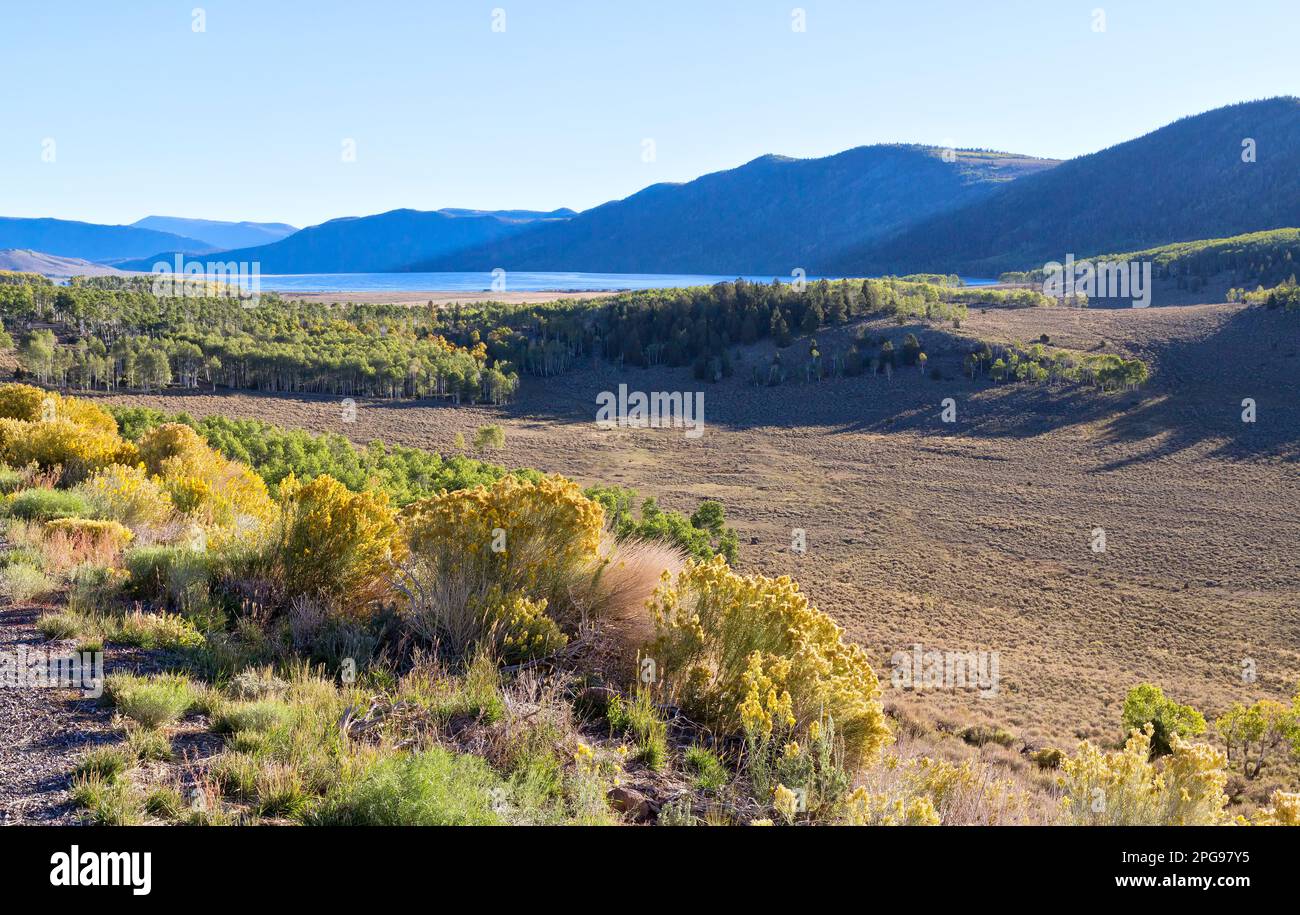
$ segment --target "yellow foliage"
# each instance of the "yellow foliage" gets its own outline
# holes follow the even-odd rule
[[[499,590],[494,589],[486,602],[485,629],[493,633],[503,660],[512,662],[547,656],[563,648],[569,639],[546,613],[547,599],[533,600],[518,592],[501,598]]]
[[[116,464],[104,468],[80,486],[80,490],[99,514],[132,526],[163,523],[173,514],[173,508],[170,496],[155,479],[150,478],[142,464],[131,466]]]
[[[282,530],[279,552],[290,592],[338,599],[346,608],[356,608],[379,599],[387,592],[386,577],[406,553],[387,493],[354,493],[332,477],[322,475],[304,486],[291,476],[281,483]]]
[[[1271,800],[1271,806],[1258,812],[1253,821],[1255,825],[1270,826],[1300,826],[1300,793],[1283,792],[1279,789],[1274,791]]]
[[[778,784],[774,790],[773,807],[787,824],[792,824],[799,810],[798,795],[792,790],[783,785]]]
[[[161,476],[183,473],[182,468],[192,473],[200,472],[213,454],[202,437],[190,426],[177,423],[168,423],[153,428],[141,437],[138,447],[140,459],[149,473]]]
[[[209,543],[217,547],[239,536],[258,536],[277,516],[277,506],[270,496],[262,478],[245,465],[227,459],[210,448],[192,428],[181,424],[165,424],[149,431],[139,442],[139,456],[146,470],[155,475],[155,481],[169,497],[176,510],[208,532]]]
[[[130,463],[134,458],[134,447],[115,433],[78,425],[69,419],[61,417],[50,420],[27,421],[0,417],[0,460],[11,466],[23,467],[34,464],[45,470],[60,466],[73,475],[88,473],[114,463]]]
[[[845,825],[858,826],[939,826],[941,818],[931,798],[921,795],[904,798],[892,798],[886,793],[869,791],[864,787],[859,787],[847,798],[844,820]]]
[[[52,421],[58,419],[66,420],[74,425],[114,435],[118,433],[117,423],[110,414],[88,401],[64,397],[58,393],[23,384],[8,384],[0,386],[0,418],[10,418],[28,422]]]
[[[708,562],[691,563],[673,580],[668,576],[651,601],[657,633],[652,653],[685,707],[721,727],[769,732],[778,725],[804,729],[826,717],[833,718],[845,743],[846,761],[855,768],[871,763],[890,738],[879,698],[879,683],[861,647],[844,641],[840,627],[810,604],[792,579],[736,575],[719,556]]]
[[[1158,765],[1150,761],[1150,744],[1152,729],[1150,725],[1143,731],[1134,730],[1122,750],[1104,753],[1085,740],[1080,744],[1076,755],[1063,762],[1060,782],[1066,793],[1062,803],[1071,823],[1078,825],[1216,825],[1226,822],[1226,756],[1222,751],[1204,744],[1191,744],[1175,736],[1172,741],[1173,752]]]
[[[402,514],[412,553],[436,552],[448,544],[475,555],[494,553],[505,563],[526,574],[530,563],[564,565],[596,557],[605,520],[602,506],[584,496],[579,485],[556,475],[535,483],[510,475],[490,485],[440,494],[409,505]]]

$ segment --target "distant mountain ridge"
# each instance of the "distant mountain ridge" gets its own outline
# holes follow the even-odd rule
[[[24,249],[2,249],[0,253],[0,270],[29,273],[36,273],[53,278],[63,279],[75,276],[91,276],[122,275],[121,271],[105,265],[90,262],[83,259],[62,257]]]
[[[468,248],[515,234],[540,221],[569,219],[573,211],[565,209],[547,212],[520,210],[496,211],[462,210],[423,211],[400,209],[370,216],[338,218],[300,231],[272,244],[221,251],[219,260],[258,263],[262,274],[397,272],[417,260]],[[157,261],[173,262],[176,254],[189,252],[166,251],[120,265],[125,269],[148,270]]]
[[[415,271],[487,270],[491,269],[639,273],[788,274],[799,267],[811,274],[822,272],[831,255],[856,242],[880,237],[921,217],[942,212],[991,194],[1001,183],[1056,166],[1056,161],[1005,153],[942,150],[931,147],[893,144],[861,147],[823,158],[802,160],[768,154],[732,170],[713,173],[683,184],[655,184],[629,197],[590,209],[562,222],[544,225],[472,248],[405,265]]]
[[[150,229],[196,239],[214,248],[223,250],[272,243],[299,231],[296,227],[283,223],[235,222],[151,215],[132,223],[133,227]]]
[[[1238,104],[1187,117],[1138,138],[1066,162],[1051,171],[1026,177],[981,200],[919,221],[883,242],[864,242],[829,262],[835,273],[905,273],[921,270],[992,276],[1002,271],[1038,267],[1072,253],[1080,257],[1103,251],[1123,251],[1300,225],[1300,98],[1285,97]],[[1254,161],[1244,161],[1247,140],[1253,141]]]
[[[787,276],[800,267],[810,275],[860,276],[933,272],[985,277],[1103,251],[1131,251],[1300,225],[1300,98],[1283,97],[1232,105],[1175,121],[1144,136],[1065,162],[1007,153],[893,144],[860,147],[813,160],[770,155],[684,183],[658,184],[582,212],[454,209],[419,211],[407,209],[332,220],[266,243],[222,249],[221,260],[259,263],[263,274],[416,271],[557,271]],[[205,235],[233,226],[256,232],[292,230],[290,226],[149,217],[136,226],[102,226],[58,220],[0,219],[0,245],[149,271],[155,262],[217,250],[203,239],[154,231],[162,226]]]
[[[171,248],[204,253],[214,250],[212,246],[196,239],[165,232],[129,226],[112,226],[49,218],[0,217],[0,249],[17,249],[34,251],[60,257],[68,257],[100,262],[142,257],[152,252]]]

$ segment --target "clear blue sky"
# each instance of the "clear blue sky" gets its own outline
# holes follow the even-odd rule
[[[47,216],[122,224],[150,214],[308,223],[402,207],[585,208],[656,182],[686,180],[772,152],[810,158],[869,143],[897,141],[998,148],[1059,158],[1090,152],[1154,129],[1176,118],[1241,100],[1300,92],[1300,27],[1295,0],[896,0],[435,0],[421,2],[298,0],[10,0],[0,18],[0,216]],[[341,161],[344,139],[356,140],[356,162]],[[806,32],[792,30],[793,8],[806,10]],[[192,31],[193,8],[206,12],[206,32]],[[505,9],[505,32],[492,31],[493,9]],[[1105,32],[1093,31],[1093,9],[1105,9]],[[55,140],[53,163],[41,160],[45,139]],[[642,161],[646,138],[655,140],[655,161]]]

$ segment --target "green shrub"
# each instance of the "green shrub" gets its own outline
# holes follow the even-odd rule
[[[7,466],[0,466],[0,494],[6,495],[12,493],[21,488],[26,484],[27,477],[24,473]]]
[[[704,500],[689,518],[677,512],[662,510],[654,498],[647,498],[641,504],[639,518],[633,509],[638,494],[632,489],[615,486],[594,486],[583,491],[586,496],[602,505],[609,523],[617,537],[662,541],[679,547],[694,558],[704,560],[720,554],[730,562],[735,562],[738,542],[736,532],[725,524],[725,512],[721,503],[711,500]]]
[[[74,776],[85,776],[96,775],[107,781],[114,780],[134,766],[136,759],[119,746],[95,748],[83,756],[74,771]]]
[[[990,743],[1005,747],[1011,747],[1015,741],[1015,737],[1009,732],[993,725],[981,724],[967,727],[961,731],[959,736],[967,743],[977,747]]]
[[[25,563],[16,563],[0,569],[0,595],[11,602],[20,604],[27,603],[47,595],[54,590],[55,585],[45,573],[33,565]]]
[[[121,714],[147,728],[155,728],[177,722],[196,702],[196,688],[186,677],[176,674],[161,674],[150,678],[128,674],[113,674],[106,679],[105,693]]]
[[[47,613],[40,616],[36,623],[37,630],[48,640],[53,641],[71,639],[78,636],[82,628],[82,621],[76,615],[64,612],[57,613]]]
[[[90,513],[90,507],[85,498],[74,491],[40,488],[24,489],[5,498],[4,511],[8,516],[25,520],[42,521],[84,517]]]
[[[1030,759],[1041,769],[1059,769],[1066,756],[1059,748],[1042,748],[1031,752]]]
[[[126,590],[127,595],[136,599],[160,604],[174,610],[186,610],[194,603],[206,600],[209,592],[212,570],[212,561],[209,554],[182,546],[146,546],[133,548],[124,554],[123,564],[129,575]]]
[[[1166,697],[1160,687],[1152,684],[1142,684],[1131,689],[1124,700],[1122,720],[1126,735],[1135,729],[1141,730],[1149,723],[1153,728],[1150,745],[1153,758],[1172,753],[1172,737],[1187,738],[1205,732],[1206,723],[1200,712],[1188,705],[1182,705]]]
[[[695,788],[703,790],[718,790],[728,782],[728,774],[725,766],[715,753],[704,747],[692,746],[685,753],[686,768],[693,774]]]
[[[494,808],[493,797],[504,797],[509,788],[480,757],[452,754],[440,747],[424,751],[384,758],[366,767],[359,775],[345,781],[308,820],[315,825],[436,826],[473,825],[499,825],[503,822]]]
[[[613,736],[630,735],[635,741],[638,751],[636,758],[652,770],[662,769],[668,758],[667,726],[660,716],[649,690],[639,689],[634,697],[629,702],[616,694],[610,697],[606,710],[606,716]]]

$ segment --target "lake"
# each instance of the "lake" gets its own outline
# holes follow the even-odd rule
[[[300,292],[399,292],[422,291],[472,292],[607,291],[704,286],[737,279],[735,275],[649,274],[616,274],[569,272],[519,272],[506,272],[502,278],[504,286],[493,287],[493,273],[483,272],[392,273],[349,273],[282,275],[264,274],[260,276],[261,290],[287,293]],[[773,276],[745,276],[746,280],[757,283],[771,283]],[[986,285],[996,280],[966,279],[967,285]],[[793,282],[792,277],[777,277],[783,282]],[[807,277],[810,283],[819,277]]]

